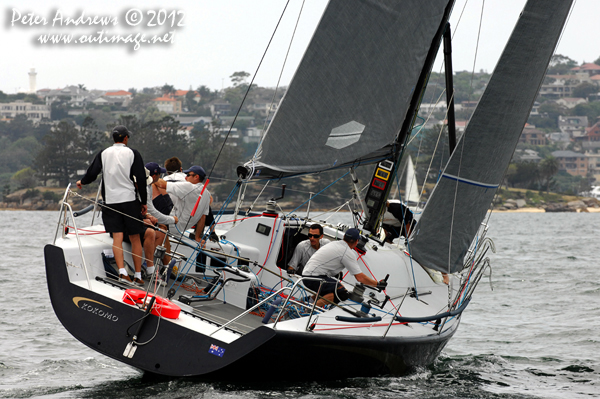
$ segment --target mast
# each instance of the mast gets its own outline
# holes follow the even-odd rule
[[[363,228],[368,231],[375,232],[379,225],[385,209],[391,186],[388,182],[384,185],[377,181],[382,169],[387,170],[385,166],[389,166],[389,161],[393,165],[389,179],[391,183],[395,177],[397,172],[398,162],[404,149],[404,144],[413,128],[432,68],[440,46],[444,33],[447,29],[449,19],[455,0],[451,0],[446,6],[442,20],[432,41],[424,64],[416,84],[403,124],[394,141],[392,156],[387,160],[381,163],[376,167],[372,181],[366,196],[366,201],[368,212]]]
[[[455,117],[454,96],[453,77],[452,58],[451,35],[451,30],[449,22],[445,31],[444,32],[444,56],[445,70],[446,86],[448,130],[449,144],[449,155],[452,154],[456,146],[456,132]]]

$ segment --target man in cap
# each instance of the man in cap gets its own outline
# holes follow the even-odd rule
[[[144,234],[144,227],[141,216],[147,213],[147,192],[145,188],[146,175],[142,158],[139,152],[127,146],[131,133],[125,126],[119,125],[112,130],[114,144],[101,152],[96,156],[88,168],[84,177],[76,183],[79,189],[95,180],[101,171],[103,174],[101,190],[105,205],[102,212],[102,218],[106,231],[112,234],[113,240],[113,253],[119,269],[119,279],[140,286],[144,284],[141,276],[142,248],[140,234]],[[125,231],[128,235],[131,243],[135,273],[133,281],[127,273],[124,264],[124,258],[122,245]]]
[[[346,231],[342,241],[335,241],[323,246],[310,258],[304,268],[303,276],[308,277],[317,277],[324,281],[319,294],[322,298],[317,301],[317,306],[322,306],[330,302],[338,303],[347,299],[349,295],[347,291],[334,276],[336,276],[345,268],[353,275],[358,282],[384,290],[388,283],[384,280],[377,281],[372,279],[362,272],[358,264],[356,255],[353,250],[358,244],[360,233],[356,228],[351,228]],[[315,292],[319,291],[320,281],[314,280],[304,280],[305,286]]]
[[[178,232],[182,233],[187,229],[195,225],[195,240],[200,242],[202,239],[206,218],[209,212],[210,199],[211,195],[207,189],[202,192],[204,186],[202,183],[207,174],[202,167],[195,165],[182,172],[186,174],[185,182],[175,181],[168,181],[160,180],[156,182],[157,186],[165,189],[168,194],[176,198],[175,205],[170,216],[177,216],[178,221],[175,225]],[[202,195],[194,216],[191,215],[199,196]]]

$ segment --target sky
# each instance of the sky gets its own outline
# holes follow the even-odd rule
[[[259,86],[272,87],[289,84],[328,1],[322,0],[290,0],[288,6],[284,0],[129,0],[78,1],[72,0],[9,0],[1,9],[0,38],[3,54],[0,60],[0,90],[9,94],[30,89],[28,73],[32,67],[37,71],[36,89],[48,88],[53,89],[82,84],[88,89],[115,90],[161,86],[167,84],[185,90],[205,85],[214,90],[230,86],[230,76],[236,71],[247,71]],[[526,0],[457,0],[451,20],[453,32],[453,62],[455,71],[492,71],[524,5]],[[575,4],[556,52],[567,56],[578,62],[592,62],[600,57],[600,34],[596,22],[600,9],[600,0],[575,0]],[[97,42],[116,34],[132,38],[144,36],[148,40],[154,36],[163,39],[162,43],[131,43]],[[66,38],[71,37],[71,43],[56,44],[42,43],[44,35]],[[256,70],[285,7],[285,12],[260,69]],[[105,21],[105,25],[88,23],[68,24],[68,20],[91,21]],[[434,67],[434,71],[442,71],[441,60]],[[477,47],[480,18],[483,19]],[[291,40],[297,22],[296,32]]]

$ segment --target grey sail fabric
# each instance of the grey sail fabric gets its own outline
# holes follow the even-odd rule
[[[409,243],[412,256],[423,266],[444,272],[455,272],[462,269],[465,255],[486,215],[497,188],[501,182],[528,117],[571,6],[571,0],[530,0],[525,7],[499,61],[488,85],[467,127],[429,199]]]
[[[343,166],[379,160],[391,153],[391,146],[402,125],[417,82],[436,33],[444,20],[445,10],[454,0],[332,0],[324,13],[307,50],[254,158],[250,163],[256,171],[256,177],[280,177],[303,173],[317,172]]]

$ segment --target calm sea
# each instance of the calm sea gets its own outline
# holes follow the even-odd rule
[[[360,378],[322,383],[277,383],[285,376],[293,375],[293,350],[255,366],[264,368],[264,377],[252,384],[243,384],[189,380],[148,380],[138,371],[98,354],[79,343],[62,327],[53,312],[47,292],[42,247],[53,239],[58,212],[0,211],[0,225],[4,228],[0,268],[0,398],[181,398],[322,398],[585,398],[600,397],[600,214],[522,214],[497,213],[492,216],[488,236],[494,240],[498,252],[492,255],[492,291],[488,280],[483,279],[464,315],[460,328],[435,364],[403,377]],[[319,365],[325,370],[336,365],[333,358],[331,364]]]

